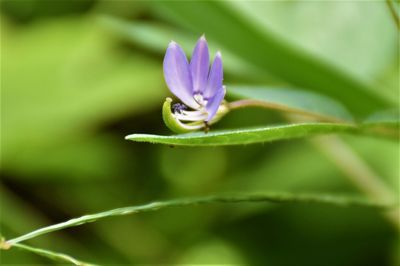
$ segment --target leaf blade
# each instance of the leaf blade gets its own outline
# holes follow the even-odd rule
[[[299,123],[295,124],[263,127],[247,129],[242,129],[218,131],[212,131],[208,133],[200,132],[194,132],[186,134],[182,134],[169,136],[145,134],[135,134],[129,135],[124,139],[140,142],[148,142],[157,144],[191,146],[211,146],[224,145],[222,146],[232,145],[251,144],[304,137],[321,134],[344,133],[355,133],[359,130],[354,126],[350,124],[326,123]]]
[[[166,208],[192,206],[203,204],[222,203],[260,202],[279,203],[303,203],[307,204],[312,203],[329,204],[342,207],[357,206],[369,207],[384,210],[397,207],[397,203],[379,202],[364,199],[326,195],[298,194],[279,192],[262,192],[258,193],[251,193],[214,195],[201,197],[186,198],[163,201],[157,201],[146,204],[119,208],[93,214],[86,215],[63,222],[45,227],[36,230],[16,238],[5,241],[7,244],[12,245],[34,238],[38,236],[68,228],[77,226],[97,221],[104,218],[155,211]]]

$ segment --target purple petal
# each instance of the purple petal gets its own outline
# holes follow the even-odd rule
[[[223,86],[221,86],[217,91],[213,97],[211,98],[207,104],[206,109],[208,113],[208,118],[207,116],[206,122],[210,121],[215,115],[221,103],[224,98],[226,91],[225,87]]]
[[[207,86],[207,82],[209,67],[209,54],[207,42],[203,35],[198,41],[194,50],[193,55],[190,62],[190,68],[192,77],[193,85],[193,92],[196,93],[203,92]]]
[[[203,95],[206,99],[210,98],[214,96],[218,90],[222,88],[223,74],[223,70],[221,53],[217,52],[212,66],[209,74],[208,81],[206,88],[203,93]]]
[[[184,103],[189,106],[195,109],[200,106],[195,102],[192,92],[192,81],[188,62],[184,52],[180,46],[176,43],[172,41],[169,45],[166,52],[163,63],[164,77],[168,87],[173,94],[177,97]]]

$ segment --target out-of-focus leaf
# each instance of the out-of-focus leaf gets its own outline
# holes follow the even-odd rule
[[[125,139],[140,142],[146,142],[170,145],[199,146],[239,145],[244,144],[262,143],[266,142],[305,137],[320,134],[345,133],[354,133],[358,131],[355,126],[348,124],[322,123],[302,123],[298,124],[262,127],[257,128],[214,131],[208,133],[200,132],[195,132],[184,134],[168,136],[145,134],[136,134],[128,135]]]
[[[296,86],[303,87],[318,91],[340,101],[356,116],[364,116],[371,112],[390,105],[389,103],[378,95],[365,83],[355,78],[342,70],[291,44],[266,28],[254,23],[247,17],[237,10],[230,8],[228,3],[220,2],[200,1],[202,2],[161,2],[156,7],[170,18],[175,20],[199,32],[204,32],[213,39],[222,44],[232,52],[258,67],[277,76],[291,83]],[[207,20],[205,16],[214,18]]]
[[[376,83],[379,84],[380,88],[380,94],[384,95],[387,99],[389,99],[393,102],[399,106],[400,102],[399,91],[400,83],[399,76],[400,70],[399,57],[394,55],[393,60],[394,62],[388,66],[386,70],[377,78]]]
[[[23,200],[0,184],[1,204],[2,215],[0,223],[1,227],[1,233],[6,238],[12,235],[21,234],[24,232],[31,231],[43,224],[49,224],[50,222],[44,215],[35,210],[31,204],[23,201]],[[57,236],[51,235],[38,239],[33,239],[31,243],[46,247],[52,247],[57,243],[58,248],[74,252],[80,252],[86,256],[90,256],[82,247],[80,243],[76,242],[68,236],[64,234],[61,234]],[[17,258],[19,254],[14,255],[10,253],[8,257],[2,258],[3,263],[7,262],[11,263],[12,257]],[[20,258],[19,262],[22,262]]]
[[[379,134],[386,135],[389,137],[400,138],[400,118],[399,111],[394,109],[377,112],[369,116],[363,123],[360,127],[367,128],[370,132],[375,132]]]
[[[388,187],[388,189],[393,189],[393,194],[398,195],[400,189],[399,182],[400,170],[397,163],[400,161],[400,142],[394,143],[385,139],[358,138],[357,136],[344,136],[344,139],[349,146],[354,150],[355,154],[359,155],[379,177],[381,177]]]
[[[123,38],[146,49],[157,53],[163,55],[165,52],[169,42],[173,40],[179,43],[185,51],[187,55],[191,54],[197,40],[200,36],[189,32],[177,29],[177,28],[158,23],[140,22],[128,22],[115,17],[103,16],[99,20],[106,28],[119,35]],[[211,57],[215,54],[218,49],[223,53],[224,70],[237,76],[243,76],[250,77],[257,80],[265,80],[270,77],[249,63],[226,50],[218,43],[212,40],[208,40]]]
[[[384,124],[390,126],[398,127],[400,123],[400,117],[399,110],[393,109],[389,110],[388,110],[377,112],[369,116],[364,122],[365,124],[378,125],[382,125]]]
[[[2,48],[4,65],[2,69],[4,94],[3,99],[7,100],[4,113],[8,116],[7,123],[13,122],[12,129],[18,126],[22,128],[35,125],[41,127],[45,126],[64,130],[68,128],[83,127],[89,128],[96,124],[108,121],[133,110],[141,111],[151,108],[151,104],[156,105],[164,91],[159,89],[163,84],[157,63],[138,54],[115,50],[113,46],[113,39],[97,27],[93,20],[68,20],[64,19],[36,25],[21,32],[16,32],[9,38],[2,38]],[[65,123],[58,122],[56,127],[51,122],[56,119]],[[31,43],[28,47],[23,43]],[[46,140],[53,135],[47,135]]]
[[[226,191],[234,191],[239,189],[242,191],[253,191],[259,189],[272,189],[280,191],[302,192],[313,191],[322,191],[334,193],[338,186],[346,187],[347,184],[341,174],[331,162],[320,154],[316,149],[305,141],[294,141],[283,146],[283,143],[272,145],[269,149],[264,147],[265,152],[257,156],[257,160],[253,160],[248,162],[238,170],[231,172],[230,176],[223,185]],[[249,149],[250,145],[244,148],[239,146],[237,147],[233,146],[228,149],[233,149],[231,153],[237,152],[238,149]],[[273,150],[273,157],[271,153],[269,150]]]
[[[6,1],[1,1],[1,11],[9,17],[15,20],[20,22],[24,22],[45,17],[61,16],[65,15],[82,13],[88,10],[92,6],[95,1],[91,0],[71,1],[53,2],[55,1],[37,0],[11,1],[4,0]]]
[[[36,23],[22,28],[12,28],[10,24],[1,24],[6,30],[2,32],[1,44],[2,70],[2,118],[1,122],[2,134],[2,168],[12,173],[25,174],[50,177],[56,175],[77,178],[92,176],[111,176],[117,174],[120,163],[114,164],[110,158],[118,158],[119,147],[109,138],[96,138],[92,141],[88,139],[97,128],[130,114],[144,112],[158,105],[166,91],[162,89],[163,83],[158,64],[154,60],[124,49],[116,49],[115,40],[97,25],[94,19],[65,18]]]
[[[202,265],[208,264],[231,265],[249,265],[249,263],[245,263],[245,260],[242,255],[240,251],[230,244],[219,239],[213,239],[205,242],[189,248],[190,249],[185,250],[181,258],[179,258],[179,264],[186,265],[190,264],[191,265],[195,264]]]
[[[160,152],[160,169],[164,177],[168,182],[172,191],[176,191],[180,194],[187,194],[191,195],[196,194],[203,194],[206,192],[212,192],[218,184],[218,182],[223,176],[227,167],[226,154],[222,148],[213,148],[215,149],[201,148],[197,147],[190,150],[184,149],[171,149],[167,147],[163,147]],[[180,171],[176,171],[179,167]],[[197,163],[201,161],[201,164]]]
[[[273,31],[289,42],[323,60],[328,62],[349,73],[353,76],[370,83],[378,76],[397,55],[396,43],[398,36],[391,17],[388,13],[388,9],[384,1],[313,1],[299,3],[283,1],[266,2],[262,1],[236,1],[229,5],[239,11],[250,21],[260,26],[261,30]]]
[[[270,104],[277,109],[289,110],[297,112],[319,116],[322,118],[326,116],[326,119],[351,121],[352,118],[348,111],[342,105],[327,97],[306,91],[289,89],[275,88],[254,87],[242,86],[244,87],[234,86],[228,86],[228,93],[236,98],[253,99]]]
[[[78,181],[81,179],[106,179],[124,175],[121,169],[125,166],[125,159],[128,155],[133,162],[136,156],[126,154],[122,148],[122,143],[110,135],[101,136],[85,137],[75,139],[73,138],[67,139],[65,143],[59,143],[55,142],[50,145],[43,145],[38,149],[28,149],[23,153],[20,152],[23,147],[14,150],[6,149],[4,155],[2,169],[8,172],[15,174],[20,178],[32,178],[55,182],[59,179],[68,179]],[[134,164],[130,163],[130,168],[134,169]],[[8,148],[9,146],[3,145]]]

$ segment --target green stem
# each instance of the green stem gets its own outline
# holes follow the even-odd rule
[[[390,0],[386,0],[386,3],[388,7],[394,21],[396,25],[398,30],[400,30],[400,19],[398,13],[397,13],[392,1]]]
[[[253,194],[213,196],[195,198],[181,199],[166,201],[155,202],[139,206],[133,206],[115,209],[95,214],[85,215],[81,217],[72,219],[61,223],[45,227],[7,241],[6,243],[11,246],[23,241],[42,235],[67,228],[76,226],[96,221],[108,217],[125,215],[144,212],[154,211],[165,208],[198,205],[202,204],[221,203],[255,202],[286,203],[318,203],[329,204],[339,206],[362,206],[380,208],[384,209],[394,207],[390,204],[386,203],[379,203],[366,200],[344,198],[328,196],[329,195],[295,195],[284,193],[261,193]]]
[[[228,103],[228,108],[231,110],[239,109],[249,107],[255,107],[269,109],[282,111],[290,113],[295,114],[301,115],[317,119],[318,120],[329,122],[347,122],[349,121],[344,121],[335,117],[327,116],[316,113],[290,108],[287,106],[274,103],[252,99],[242,99],[244,100],[239,100]]]
[[[12,247],[31,252],[43,257],[49,258],[49,259],[63,263],[70,263],[74,265],[85,266],[95,266],[95,264],[92,264],[80,261],[68,255],[51,251],[33,247],[26,245],[17,243],[12,245]]]

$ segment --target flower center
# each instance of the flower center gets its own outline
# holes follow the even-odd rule
[[[184,121],[198,122],[203,121],[207,118],[208,114],[206,107],[208,101],[205,99],[201,93],[197,93],[193,95],[194,100],[198,103],[199,107],[193,110],[188,110],[187,106],[181,103],[177,103],[172,106],[173,112],[174,117],[179,120]]]

